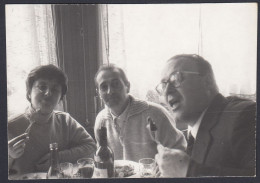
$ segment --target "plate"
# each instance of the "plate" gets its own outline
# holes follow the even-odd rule
[[[139,173],[138,175],[139,169],[139,164],[136,162],[128,160],[116,160],[114,161],[115,173],[115,177],[118,178],[135,178],[139,177]]]
[[[46,173],[40,172],[42,173],[34,173],[22,174],[24,175],[20,176],[20,179],[24,180],[31,179],[46,179],[46,177],[47,173]]]

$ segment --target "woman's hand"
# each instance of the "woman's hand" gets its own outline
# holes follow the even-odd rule
[[[8,141],[8,145],[9,157],[11,157],[13,159],[17,159],[17,158],[21,157],[24,152],[25,147],[26,143],[26,140],[27,142],[29,138],[27,133],[25,133],[23,134],[18,136]]]

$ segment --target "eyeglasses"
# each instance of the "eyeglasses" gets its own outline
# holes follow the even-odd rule
[[[185,71],[177,71],[172,73],[167,81],[163,81],[159,84],[155,88],[158,93],[158,94],[162,95],[163,94],[165,90],[167,85],[170,84],[171,84],[172,87],[177,88],[179,87],[184,79],[183,78],[183,73],[191,74],[195,74],[199,75],[201,74],[197,72]]]

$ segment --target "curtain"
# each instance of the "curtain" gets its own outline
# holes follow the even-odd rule
[[[58,64],[65,71],[68,76],[68,90],[65,101],[66,103],[66,111],[68,112],[89,131],[89,132],[93,137],[93,128],[97,112],[100,110],[100,102],[96,94],[94,80],[94,76],[100,64],[103,64],[102,47],[102,38],[100,33],[101,31],[99,24],[100,20],[99,9],[98,5],[80,4],[76,5],[52,5],[52,9],[54,21]]]
[[[26,97],[26,90],[25,81],[29,72],[35,67],[37,66],[51,63],[57,65],[54,34],[52,17],[50,5],[6,5],[6,36],[7,58],[7,87],[8,109],[8,118],[19,113],[22,113],[28,104]],[[59,105],[60,111],[62,109]]]

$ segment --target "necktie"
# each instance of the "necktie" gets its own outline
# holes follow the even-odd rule
[[[191,156],[194,143],[195,140],[191,133],[191,131],[189,131],[188,135],[187,146],[186,153],[190,156]]]

